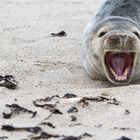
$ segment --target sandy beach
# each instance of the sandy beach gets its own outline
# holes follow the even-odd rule
[[[96,81],[89,78],[85,73],[82,67],[80,57],[80,47],[83,30],[98,8],[102,0],[50,0],[0,0],[0,55],[0,75],[13,75],[19,83],[17,89],[9,89],[5,87],[0,87],[0,125],[1,129],[0,134],[0,140],[22,140],[39,139],[62,140],[126,140],[122,138],[125,137],[135,140],[140,140],[140,101],[140,82],[132,83],[130,85],[126,86],[115,87],[107,81]],[[51,33],[57,33],[64,30],[67,35],[62,37],[55,37],[51,36]],[[13,104],[19,105],[23,109],[5,106]],[[9,118],[4,118],[4,114],[10,111],[12,112]],[[50,135],[39,137],[43,132]],[[37,113],[32,118],[32,114],[30,110]],[[35,128],[39,128],[37,132],[34,132]],[[73,107],[73,110],[69,110]]]

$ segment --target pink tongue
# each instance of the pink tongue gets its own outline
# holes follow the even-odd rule
[[[126,67],[126,61],[127,61],[125,57],[119,56],[113,56],[111,62],[110,61],[111,65],[112,69],[113,69],[116,74],[116,75],[121,76],[122,76]]]
[[[132,63],[132,54],[130,53],[131,54],[125,53],[116,53],[116,54],[109,52],[111,53],[108,53],[106,57],[106,61],[109,67],[113,69],[113,70],[117,76],[123,76],[124,74],[124,70],[125,72],[126,68],[130,67]]]

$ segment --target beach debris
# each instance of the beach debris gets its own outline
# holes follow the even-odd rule
[[[56,128],[55,127],[52,123],[48,122],[43,122],[38,125],[44,125],[48,126],[52,128]]]
[[[49,101],[52,100],[53,97],[54,99],[54,97],[53,95],[52,98],[50,98],[52,99],[48,98],[42,99],[38,99],[34,101],[33,100],[33,104],[37,107],[43,108],[49,110],[51,112],[49,116],[45,118],[45,120],[49,119],[53,114],[58,114],[62,115],[63,114],[60,110],[56,108],[56,106],[58,102],[57,102],[54,104],[47,103],[48,101],[48,99],[50,100]]]
[[[49,98],[49,96],[45,98],[37,99],[36,98],[36,102],[49,102],[53,100],[55,98],[60,98],[59,95],[54,95],[50,96]]]
[[[51,36],[54,37],[62,37],[67,36],[67,33],[65,31],[61,31],[57,33],[51,33]]]
[[[100,125],[95,125],[96,128],[99,128],[103,126],[102,124],[98,124]]]
[[[114,99],[109,99],[107,103],[110,104],[119,105],[120,104],[119,100],[118,102],[116,98],[112,98]]]
[[[109,96],[111,94],[107,91],[105,91],[101,93],[101,96]]]
[[[58,114],[62,115],[63,114],[60,110],[56,109],[55,109],[51,112],[54,114]]]
[[[85,137],[92,137],[92,135],[88,133],[84,133],[83,135],[77,136],[64,136],[64,138],[60,140],[79,140],[83,139]]]
[[[7,119],[11,118],[12,114],[12,112],[7,113],[3,112],[3,118]]]
[[[60,140],[80,140],[84,138],[85,137],[92,137],[92,135],[87,133],[82,134],[84,135],[76,136],[72,136],[58,135],[50,134],[46,132],[40,132],[42,133],[38,136],[35,136],[31,137],[31,140],[45,139],[54,138],[63,138]]]
[[[80,126],[85,126],[81,124],[83,123],[76,123],[74,124],[70,124],[69,127]]]
[[[133,139],[123,136],[120,138],[115,140],[131,140]]]
[[[56,104],[51,104],[45,102],[47,101],[40,99],[42,100],[38,100],[38,99],[34,101],[33,102],[33,103],[36,107],[40,107],[48,110],[54,114],[63,114],[60,110],[56,109],[56,105],[58,102],[54,103]]]
[[[127,131],[130,130],[137,130],[135,128],[123,127],[115,127],[112,129],[117,130]]]
[[[4,140],[9,138],[6,136],[0,136],[0,140]]]
[[[0,86],[3,86],[10,89],[15,89],[17,87],[18,83],[15,79],[15,77],[11,75],[6,75],[3,77],[4,76],[0,76]]]
[[[26,112],[30,114],[32,114],[32,118],[34,118],[36,116],[37,112],[38,111],[33,111],[20,106],[17,104],[10,104],[12,105],[6,104],[5,106],[9,108],[10,108],[10,113],[7,113],[3,112],[3,118],[7,119],[11,118],[12,115],[16,114],[20,114],[20,112]]]
[[[77,113],[78,111],[78,109],[76,107],[72,107],[66,112],[71,113]]]
[[[66,137],[60,140],[81,140],[81,137],[71,136],[67,136],[69,137]]]
[[[83,107],[85,107],[89,105],[89,103],[87,97],[84,97],[77,102],[81,104],[82,104]]]
[[[76,98],[77,96],[78,95],[67,93],[61,98],[69,99],[70,98]]]
[[[41,128],[36,126],[34,127],[17,127],[10,125],[2,125],[1,130],[10,131],[26,131],[36,134],[42,131],[42,129]]]
[[[84,134],[80,136],[81,138],[86,137],[92,137],[92,135],[88,133],[84,133]]]
[[[72,115],[71,118],[72,123],[73,122],[76,122],[77,121],[77,117]]]
[[[129,115],[130,113],[130,111],[126,109],[125,110],[125,115]]]
[[[40,132],[42,133],[38,136],[31,137],[31,140],[45,139],[54,138],[59,138],[60,136],[61,135],[56,135],[50,134],[46,132]]]
[[[78,103],[82,103],[87,106],[89,104],[88,101],[97,102],[102,102],[107,101],[107,104],[111,104],[118,105],[120,104],[119,100],[118,102],[116,98],[111,99],[113,98],[109,98],[102,96],[98,96],[96,97],[84,97],[81,99],[80,100]]]

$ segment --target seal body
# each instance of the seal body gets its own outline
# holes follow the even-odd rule
[[[82,47],[82,58],[83,66],[85,70],[92,78],[97,79],[102,79],[100,80],[108,79],[111,83],[119,85],[131,83],[129,82],[140,79],[140,0],[106,0],[104,3],[91,20],[85,29],[83,38]]]

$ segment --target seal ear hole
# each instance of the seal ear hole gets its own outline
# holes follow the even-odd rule
[[[108,31],[103,31],[99,33],[98,37],[103,37],[107,32]]]
[[[140,38],[140,36],[138,32],[137,31],[133,31],[134,34],[139,38]]]

